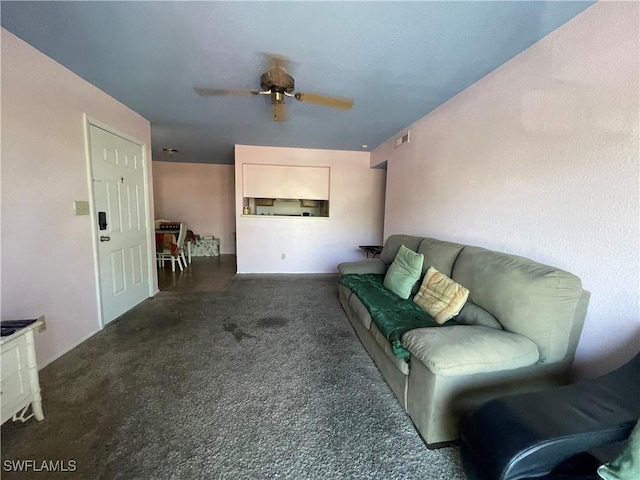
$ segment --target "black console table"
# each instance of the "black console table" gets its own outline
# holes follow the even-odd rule
[[[368,259],[370,254],[372,255],[372,258],[374,258],[382,252],[383,246],[375,245],[362,245],[358,247],[365,252],[366,252]]]

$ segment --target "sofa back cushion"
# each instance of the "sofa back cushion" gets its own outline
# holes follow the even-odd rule
[[[506,330],[526,336],[537,345],[540,355],[539,363],[549,363],[561,360],[567,354],[570,336],[577,306],[582,293],[582,286],[579,278],[567,272],[523,257],[492,251],[478,247],[465,246],[455,262],[451,278],[469,289],[471,301],[493,314]]]
[[[388,237],[379,258],[388,266],[393,262],[401,245],[403,245],[417,254],[418,246],[423,239],[423,237],[418,237],[409,235],[395,234]]]
[[[424,262],[422,272],[423,276],[429,267],[434,268],[448,277],[451,277],[454,263],[464,246],[460,244],[439,240],[427,237],[422,239],[417,249],[417,253],[422,253],[424,256]]]

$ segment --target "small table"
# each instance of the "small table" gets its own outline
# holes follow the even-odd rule
[[[366,252],[368,259],[370,254],[372,255],[372,258],[374,258],[382,252],[383,246],[375,245],[363,245],[359,246],[360,249]]]
[[[1,395],[0,408],[1,414],[0,419],[2,423],[11,418],[24,422],[33,416],[39,421],[44,419],[34,344],[34,331],[44,324],[44,316],[30,320],[1,321],[2,337],[0,341],[0,360],[2,372],[2,378],[0,382]],[[31,405],[31,414],[26,413]]]

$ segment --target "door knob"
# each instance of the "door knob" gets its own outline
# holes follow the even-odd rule
[[[108,236],[100,236],[100,240],[101,242],[110,241],[110,237]]]

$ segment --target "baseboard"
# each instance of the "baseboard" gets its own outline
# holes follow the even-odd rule
[[[42,363],[38,363],[38,370],[40,370],[59,358],[65,354],[69,352],[78,346],[82,343],[101,331],[101,329],[98,329],[83,337],[60,352],[59,352],[49,359]]]
[[[328,276],[338,276],[338,271],[315,271],[283,272],[242,272],[238,271],[235,275],[244,276],[251,276],[249,275],[258,276],[284,276],[289,275],[293,276],[298,275],[305,275]]]
[[[87,335],[83,337],[60,352],[59,352],[49,359],[42,363],[38,363],[38,370],[40,370],[59,358],[90,338],[94,335],[102,330],[102,328],[98,328],[98,329]],[[160,291],[159,289],[155,289],[151,295],[140,303],[149,299],[157,295]]]

